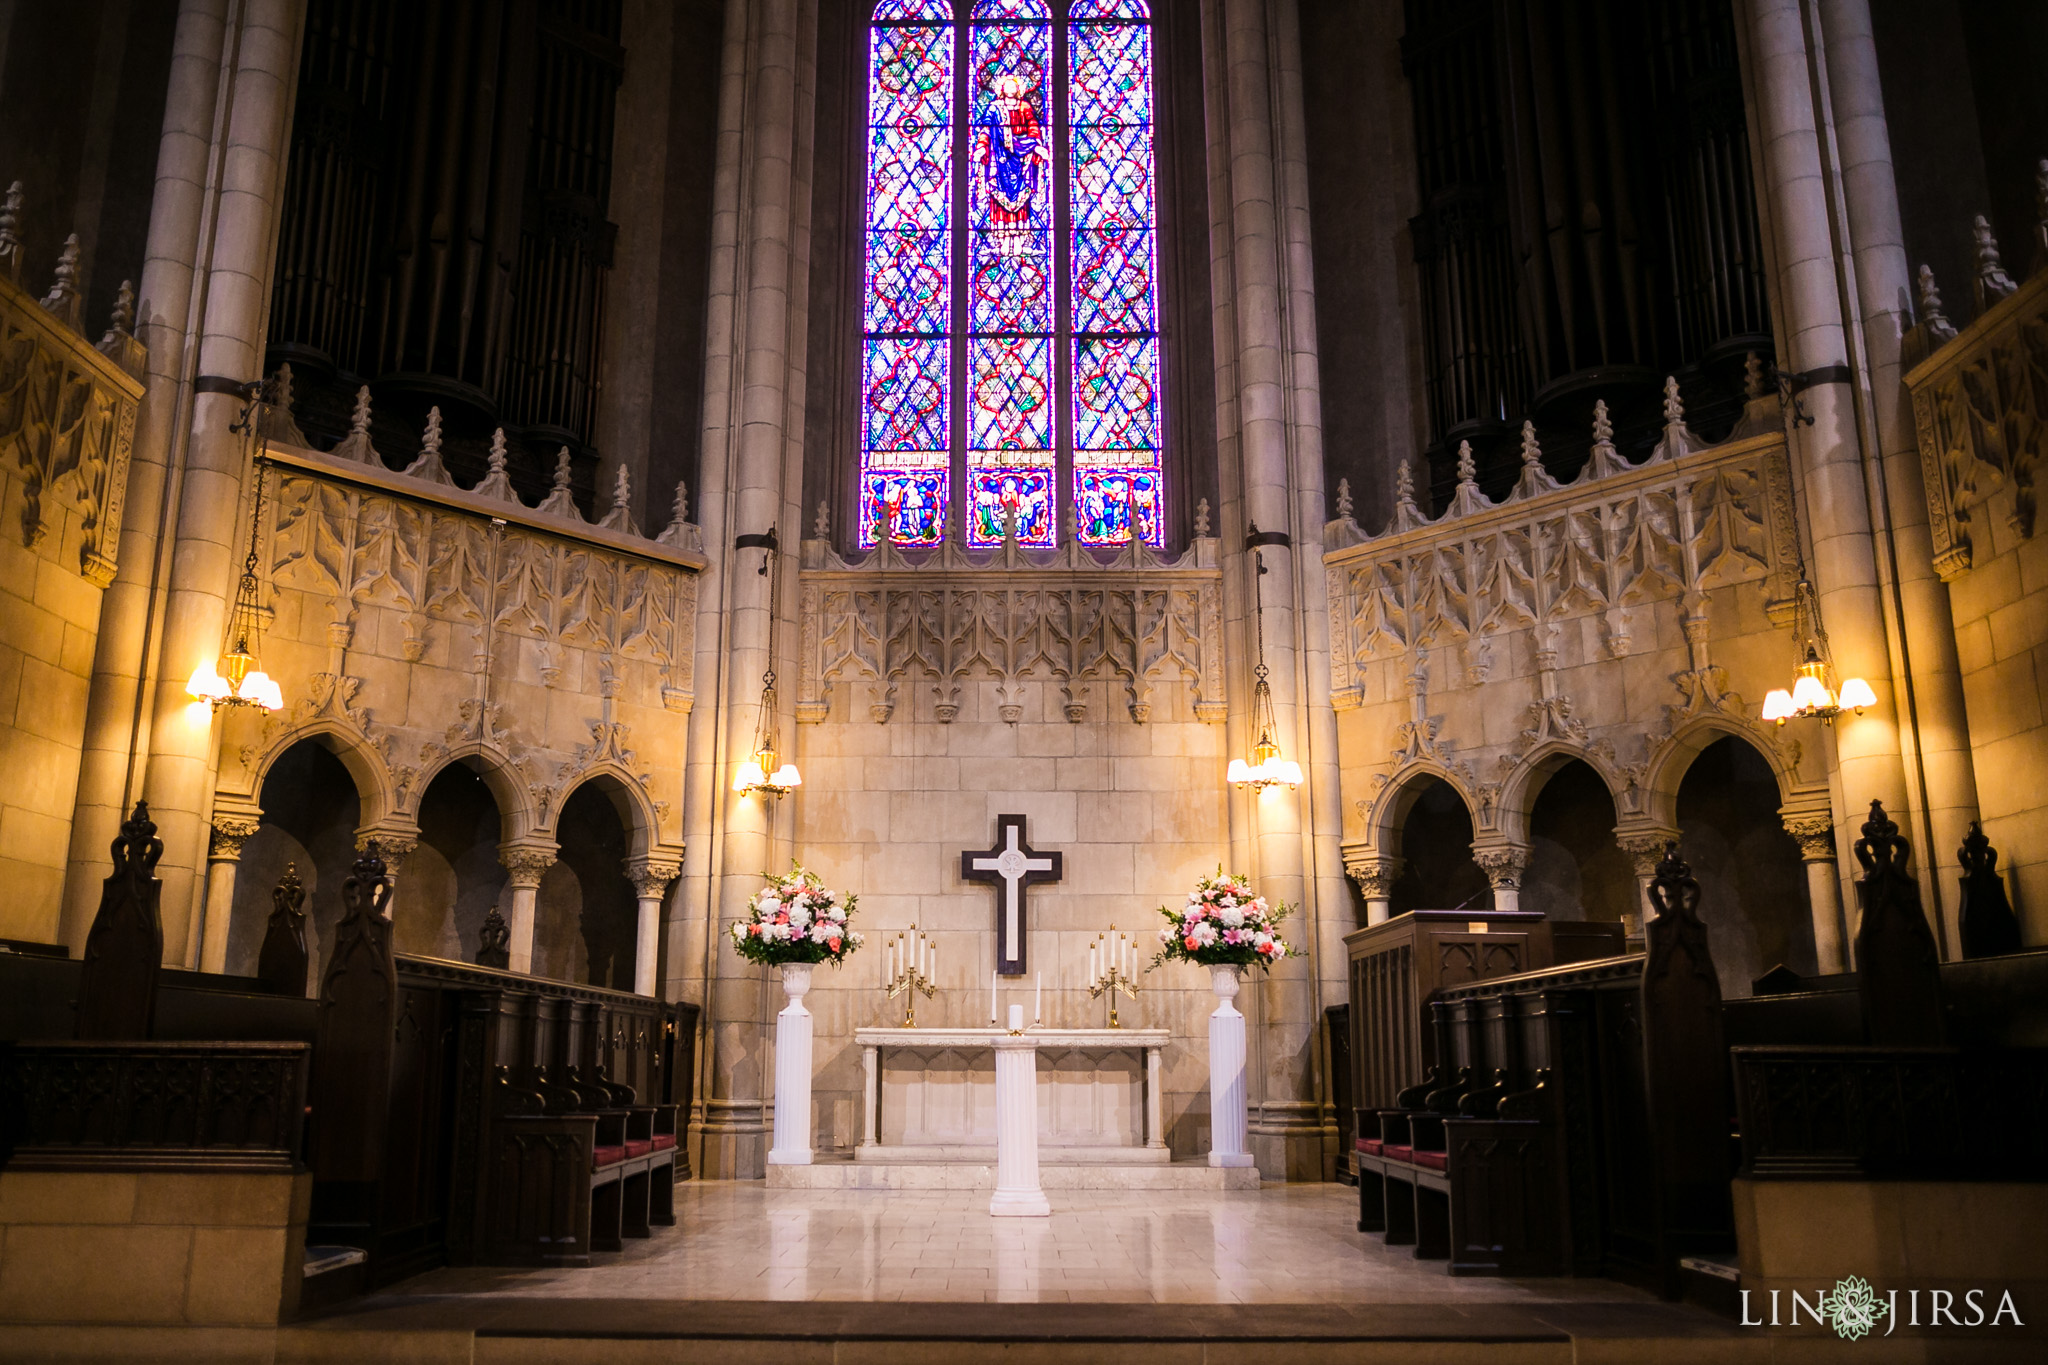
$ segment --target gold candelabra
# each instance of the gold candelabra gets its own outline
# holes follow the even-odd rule
[[[1089,992],[1092,998],[1107,994],[1109,998],[1108,1026],[1112,1029],[1120,1028],[1117,1000],[1118,992],[1135,1001],[1139,992],[1137,981],[1136,945],[1130,936],[1116,931],[1116,926],[1112,923],[1109,934],[1098,934],[1089,949],[1090,975]]]
[[[893,936],[887,943],[887,960],[889,976],[885,989],[885,998],[893,999],[900,995],[906,996],[904,1027],[917,1028],[915,1010],[919,993],[930,999],[935,993],[935,944],[913,924],[908,931]]]

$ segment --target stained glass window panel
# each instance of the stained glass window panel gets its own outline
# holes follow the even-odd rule
[[[1154,338],[1088,338],[1075,342],[1073,418],[1076,463],[1084,463],[1102,452],[1155,451],[1159,448],[1158,347]]]
[[[876,22],[911,20],[949,21],[952,17],[951,6],[948,0],[880,0],[872,16]]]
[[[974,453],[1015,451],[1052,452],[1051,343],[1048,337],[976,337],[971,344],[970,451]]]
[[[1050,9],[1045,0],[975,0],[971,17],[977,21],[986,20],[1016,19],[1025,20],[1046,20],[1050,18]]]
[[[969,510],[968,545],[981,548],[1002,544],[1009,519],[1014,516],[1020,545],[1033,548],[1052,548],[1058,543],[1055,492],[1057,470],[1049,463],[1042,466],[982,466],[970,471],[968,482]]]
[[[1148,5],[1142,0],[1075,0],[1069,11],[1069,17],[1074,20],[1123,19],[1143,20],[1150,18]]]
[[[1137,539],[1155,547],[1163,544],[1161,477],[1157,467],[1117,467],[1078,465],[1075,472],[1076,536],[1083,545],[1107,547],[1128,544],[1132,523],[1136,523]]]
[[[881,338],[864,343],[864,449],[872,456],[885,457],[902,452],[944,453],[948,448],[948,346],[945,340]],[[883,458],[880,463],[901,463],[901,459]]]

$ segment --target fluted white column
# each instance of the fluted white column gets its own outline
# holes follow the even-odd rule
[[[1037,1039],[1015,1032],[995,1038],[997,1146],[997,1183],[988,1209],[992,1216],[1045,1217],[1052,1211],[1040,1184],[1037,1135],[1038,1117],[1036,1075]],[[1011,1028],[1021,1029],[1022,1006],[1011,1006]]]
[[[811,1095],[814,1019],[803,1002],[812,985],[813,964],[784,963],[780,972],[788,1004],[778,1013],[775,1040],[775,1077],[773,1145],[766,1159],[770,1165],[803,1165],[812,1163],[811,1124]]]
[[[1825,975],[1847,971],[1833,823],[1825,813],[1814,815],[1785,817],[1784,827],[1799,843],[1806,873],[1818,971]]]
[[[229,934],[240,852],[244,842],[255,835],[260,827],[259,816],[216,812],[212,820],[205,892],[200,967],[202,971],[218,973],[225,971]]]
[[[643,995],[655,995],[657,983],[657,957],[661,909],[669,887],[680,873],[680,863],[641,857],[627,859],[627,874],[635,887],[638,910],[634,978],[634,992]]]
[[[1246,1022],[1233,1002],[1240,990],[1240,969],[1234,966],[1212,966],[1212,988],[1220,1002],[1209,1018],[1210,1083],[1212,1136],[1209,1164],[1214,1167],[1246,1167],[1254,1163],[1246,1147]]]
[[[538,886],[546,872],[555,862],[559,851],[555,844],[528,843],[500,845],[499,858],[508,873],[507,886],[510,902],[507,918],[510,935],[508,945],[508,970],[532,974]]]

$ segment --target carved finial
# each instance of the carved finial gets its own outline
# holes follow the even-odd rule
[[[494,429],[491,445],[487,457],[487,475],[472,492],[501,501],[517,503],[518,499],[509,480],[507,439],[504,428]]]
[[[1959,861],[1965,877],[1974,878],[1988,874],[1995,875],[1998,854],[1982,831],[1980,822],[1972,820],[1970,829],[1959,850]]]
[[[1754,402],[1770,396],[1771,388],[1761,356],[1754,350],[1746,352],[1744,364],[1744,395],[1746,401]]]
[[[1684,420],[1684,409],[1678,383],[1674,375],[1668,375],[1664,383],[1662,411],[1666,424],[1682,424]]]
[[[509,924],[493,903],[479,929],[479,944],[475,959],[476,965],[507,970],[510,962],[509,946],[511,933]]]
[[[1959,851],[1963,900],[1960,916],[1960,938],[1965,958],[1993,956],[2020,951],[2022,944],[2018,922],[2012,911],[2002,878],[1996,868],[1998,854],[1975,820]]]
[[[1476,460],[1469,440],[1461,440],[1457,456],[1456,473],[1458,481],[1463,484],[1476,482]]]
[[[1204,498],[1198,501],[1195,522],[1195,537],[1200,538],[1207,538],[1210,534],[1210,507],[1208,499]]]
[[[366,913],[383,919],[391,893],[386,864],[380,854],[378,842],[372,838],[366,844],[363,851],[353,864],[350,876],[344,880],[342,891],[346,909],[344,918],[351,919]]]
[[[1584,483],[1622,473],[1632,467],[1620,454],[1613,443],[1613,426],[1606,403],[1602,400],[1595,400],[1592,429],[1593,443],[1587,463],[1576,482]]]
[[[1336,520],[1352,520],[1354,513],[1354,503],[1347,478],[1340,478],[1337,485],[1336,508]]]
[[[578,521],[585,520],[573,497],[570,486],[571,476],[571,454],[565,445],[559,448],[551,492],[538,506],[536,510]]]
[[[817,505],[813,529],[813,538],[821,541],[829,539],[830,533],[830,512],[828,503],[822,499]]]
[[[77,234],[73,233],[67,236],[59,257],[50,291],[40,303],[43,308],[75,328],[78,324],[78,299],[77,282],[80,246]]]
[[[1469,441],[1461,441],[1457,458],[1456,471],[1458,480],[1452,501],[1444,514],[1448,517],[1471,515],[1489,508],[1494,505],[1479,489],[1476,479],[1476,457]]]
[[[1933,272],[1928,265],[1923,264],[1918,271],[1917,284],[1919,323],[1930,344],[1930,350],[1956,337],[1957,330],[1944,314],[1940,295]]]
[[[135,316],[136,297],[132,280],[123,279],[118,289],[111,316],[108,338],[132,336]]]
[[[164,850],[161,840],[156,837],[158,827],[150,820],[146,800],[138,800],[110,847],[114,875],[126,875],[143,878],[153,875],[153,871]]]
[[[365,385],[358,388],[352,412],[350,433],[330,452],[333,456],[375,466],[382,466],[383,460],[372,444],[370,429],[372,417],[372,399],[370,389]]]
[[[1414,504],[1414,485],[1412,469],[1408,461],[1403,460],[1397,463],[1396,478],[1396,500],[1400,503]]]
[[[1700,885],[1693,876],[1687,863],[1678,857],[1678,844],[1674,839],[1666,842],[1664,854],[1656,866],[1649,892],[1649,896],[1660,917],[1675,915],[1687,919],[1695,918],[1700,895]]]
[[[1881,800],[1873,799],[1870,804],[1870,817],[1861,827],[1862,838],[1854,845],[1855,855],[1867,873],[1904,871],[1911,846],[1898,832],[1898,826],[1884,811]]]
[[[289,363],[283,363],[271,377],[265,389],[263,406],[260,410],[259,430],[266,439],[302,446],[309,444],[305,435],[296,422],[294,414],[294,377]]]
[[[1973,219],[1972,230],[1976,252],[1976,295],[1980,312],[2016,291],[2017,286],[2003,268],[1999,250],[1991,225],[1985,215],[1979,214]]]
[[[275,913],[296,915],[300,914],[305,892],[297,875],[295,862],[288,862],[284,875],[272,890]]]
[[[421,453],[403,472],[409,475],[452,487],[455,482],[442,462],[442,418],[438,405],[430,408],[426,423]]]
[[[693,549],[699,548],[701,541],[698,529],[688,523],[688,491],[686,482],[678,481],[672,505],[672,518],[670,524],[656,538],[657,542],[681,548]]]
[[[1693,437],[1685,421],[1685,410],[1678,383],[1674,375],[1667,375],[1664,385],[1663,396],[1664,435],[1652,452],[1651,460],[1680,458],[1704,446]]]
[[[0,203],[0,268],[4,268],[12,279],[19,283],[22,243],[18,235],[24,200],[22,181],[16,180],[9,186],[3,203]]]
[[[1395,504],[1393,517],[1389,527],[1389,533],[1399,533],[1411,530],[1427,523],[1429,519],[1423,514],[1416,501],[1413,472],[1409,462],[1404,459],[1397,462],[1395,477]]]
[[[622,463],[616,468],[611,506],[599,523],[602,527],[630,534],[638,534],[631,520],[631,493],[628,467]]]
[[[1532,420],[1524,420],[1520,455],[1522,467],[1520,476],[1512,496],[1517,499],[1533,497],[1562,487],[1548,472],[1542,461],[1542,452]]]

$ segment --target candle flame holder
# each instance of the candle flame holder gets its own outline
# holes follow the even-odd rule
[[[1097,959],[1109,963],[1107,967],[1096,971],[1089,985],[1090,998],[1097,998],[1107,994],[1109,1006],[1108,1028],[1120,1029],[1117,996],[1119,992],[1135,1001],[1140,989],[1135,978],[1134,943],[1127,934],[1116,933],[1113,923],[1110,928],[1114,936],[1098,935],[1095,945]],[[1127,972],[1126,965],[1133,965],[1133,970]]]

